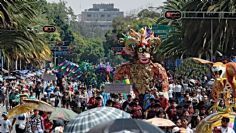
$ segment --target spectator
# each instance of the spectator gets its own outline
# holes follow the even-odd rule
[[[63,133],[64,127],[64,121],[59,119],[60,120],[55,120],[54,123],[54,133]]]
[[[28,132],[37,133],[43,133],[44,132],[43,128],[44,129],[42,122],[42,119],[40,115],[39,116],[39,111],[38,110],[34,110],[34,114],[30,117],[29,125],[30,123],[28,130],[27,129]]]
[[[131,102],[129,106],[130,106],[131,112],[130,113],[132,117],[132,118],[141,119],[142,119],[142,108],[138,105],[136,104],[138,103],[132,102]]]
[[[109,99],[108,101],[107,99],[106,106],[109,107],[113,107],[113,101]]]
[[[158,112],[161,108],[161,105],[159,104],[155,104],[151,106],[150,107],[150,108],[146,110],[145,114],[145,118],[148,119],[150,119],[156,117]]]
[[[230,121],[230,118],[226,117],[223,117],[221,120],[221,125],[220,130],[221,128],[221,133],[235,133],[235,131],[231,128],[228,126]]]
[[[69,95],[69,91],[66,90],[64,93],[64,95],[62,97],[62,103],[63,107],[68,109],[70,106],[70,102],[71,100]]]
[[[40,94],[42,89],[41,86],[41,82],[37,82],[34,90],[36,94],[36,98],[39,99],[40,99]]]
[[[94,99],[96,99],[95,102],[95,107],[102,107],[103,105],[102,106],[103,103],[102,98],[99,96],[98,96]]]
[[[42,121],[44,128],[44,132],[46,133],[50,133],[50,131],[51,131],[53,127],[53,123],[49,120],[48,115],[48,113],[44,112],[43,111],[42,117]]]
[[[124,103],[123,102],[122,109],[126,111],[127,110],[127,106],[132,102],[132,97],[133,96],[129,95],[128,94],[127,99]]]
[[[15,127],[16,133],[25,133],[26,129],[26,125],[29,121],[29,113],[25,113],[21,114],[17,116],[14,118],[13,117],[12,126],[13,128],[14,124],[16,124]],[[27,98],[27,95],[23,94],[25,95],[20,95],[20,104],[24,104],[24,101],[23,100]]]
[[[165,110],[167,110],[168,106],[168,99],[164,97],[164,95],[161,91],[159,94],[160,98],[158,99],[162,108]]]
[[[187,117],[182,117],[181,119],[182,129],[183,127],[186,131],[186,133],[193,133],[193,130],[188,127],[189,122]]]
[[[8,112],[7,114],[7,112],[3,112],[2,115],[3,119],[1,121],[1,133],[10,133],[12,129],[11,123],[9,119],[7,117]]]
[[[168,117],[166,113],[163,109],[160,109],[157,113],[157,117],[159,118],[168,119]]]
[[[172,133],[180,133],[180,128],[179,127],[175,127],[172,129]]]

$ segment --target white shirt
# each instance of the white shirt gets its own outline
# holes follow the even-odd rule
[[[185,133],[193,133],[193,130],[188,127],[187,127],[186,131],[188,132]]]
[[[173,98],[173,89],[169,89],[168,93],[169,99],[172,98]]]
[[[23,124],[25,125],[26,123],[26,121],[29,116],[29,114],[28,113],[24,113],[15,117],[16,119],[16,125]]]
[[[11,126],[11,124],[10,120],[1,120],[1,133],[5,133],[10,132],[9,126]]]
[[[173,98],[173,92],[175,88],[175,84],[170,84],[169,87],[169,91],[168,92],[169,98]]]
[[[55,97],[51,98],[50,99],[51,106],[52,104],[54,107],[55,101]]]
[[[56,127],[54,133],[63,133],[63,127],[59,126],[61,127]]]
[[[175,87],[174,92],[181,92],[182,88],[183,87],[179,84],[178,83]]]
[[[235,131],[231,128],[229,127],[225,128],[221,127],[221,133],[235,133]]]

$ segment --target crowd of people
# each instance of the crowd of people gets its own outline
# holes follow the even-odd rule
[[[199,80],[193,84],[189,84],[189,80],[175,79],[169,79],[169,97],[165,97],[163,92],[161,92],[161,87],[157,84],[144,94],[135,97],[134,95],[122,93],[110,94],[104,91],[105,88],[103,84],[100,88],[95,88],[91,85],[87,86],[83,83],[79,81],[70,81],[64,78],[59,82],[57,81],[44,81],[40,78],[33,77],[23,80],[11,80],[2,82],[1,92],[6,100],[2,100],[2,104],[6,106],[10,109],[19,104],[23,103],[22,98],[26,96],[29,99],[37,99],[42,100],[56,107],[62,107],[73,110],[74,112],[79,113],[97,107],[107,106],[117,108],[125,111],[131,114],[132,118],[139,119],[150,119],[156,117],[172,120],[176,125],[176,127],[165,128],[161,127],[168,133],[179,133],[183,130],[188,133],[193,133],[196,127],[202,119],[206,118],[209,115],[215,111],[211,109],[214,102],[211,98],[211,87],[206,85],[206,78]],[[3,120],[1,123],[1,133],[9,133],[15,129],[16,133],[50,133],[54,132],[56,133],[63,132],[63,127],[66,123],[62,120],[54,121],[50,121],[48,117],[50,113],[34,110],[34,111],[16,116],[12,121],[7,118],[7,112],[2,113]],[[224,102],[222,99],[218,105],[224,108]]]

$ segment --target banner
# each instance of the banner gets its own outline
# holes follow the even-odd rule
[[[108,93],[130,93],[130,92],[132,89],[132,85],[120,84],[115,83],[111,84],[106,84],[105,87],[104,91]]]

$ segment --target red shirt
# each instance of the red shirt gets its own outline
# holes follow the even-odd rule
[[[131,112],[132,118],[138,119],[142,119],[142,108],[139,106],[135,107],[134,107]]]
[[[88,102],[88,106],[95,106],[96,105],[96,101],[95,97],[91,97]]]
[[[43,120],[43,123],[45,130],[49,130],[52,129],[53,125],[52,121],[51,123],[50,120],[49,121],[48,116],[45,112],[42,116]]]
[[[122,107],[120,103],[116,102],[115,102],[113,106],[114,107],[118,109],[121,109]]]
[[[165,110],[167,110],[168,106],[168,100],[165,98],[159,98],[159,100],[161,107]]]

